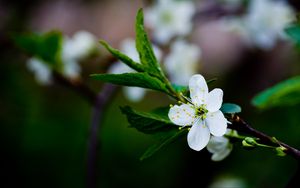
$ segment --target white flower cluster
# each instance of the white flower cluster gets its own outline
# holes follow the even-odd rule
[[[96,40],[95,36],[90,33],[86,31],[80,31],[75,33],[72,38],[66,36],[63,40],[61,56],[62,64],[62,69],[61,73],[66,77],[72,79],[79,78],[81,70],[79,63],[79,61],[87,57],[96,47]],[[33,72],[37,81],[41,84],[45,85],[51,83],[52,79],[51,71],[51,67],[47,63],[42,60],[35,57],[33,57],[28,60],[27,65],[28,69]]]
[[[221,21],[223,26],[228,30],[234,31],[241,35],[245,40],[249,44],[256,47],[267,50],[273,48],[276,44],[279,39],[285,39],[284,33],[284,29],[295,19],[295,13],[289,4],[284,1],[266,0],[251,0],[248,7],[246,15],[245,15],[240,18],[228,18]]]
[[[185,36],[191,32],[193,26],[192,22],[192,18],[195,12],[195,7],[192,1],[172,0],[159,0],[156,4],[145,11],[145,21],[147,26],[153,29],[153,34],[155,39],[158,43],[165,44],[169,42],[173,37],[178,36]]]
[[[193,25],[192,22],[193,15],[195,14],[195,6],[192,0],[185,1],[179,0],[157,0],[152,7],[147,8],[145,11],[145,25],[152,29],[154,40],[157,44],[162,45],[170,44],[170,50],[169,54],[164,55],[164,59],[161,51],[158,46],[153,46],[156,56],[160,62],[164,61],[165,69],[172,83],[179,85],[187,85],[189,78],[197,72],[199,60],[201,57],[201,50],[197,45],[191,44],[184,40],[183,37],[191,33]],[[135,42],[131,39],[125,39],[120,46],[121,51],[134,60],[134,61],[139,62],[139,57],[135,47]],[[125,87],[124,89],[126,97],[130,100],[136,102],[141,100],[145,93],[145,89],[135,88],[129,88]],[[130,68],[123,64],[118,62],[113,65],[109,72],[112,73],[118,73],[133,72]]]

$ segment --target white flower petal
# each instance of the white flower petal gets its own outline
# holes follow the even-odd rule
[[[189,82],[190,96],[195,106],[200,106],[201,104],[205,104],[208,93],[208,87],[206,82],[203,76],[199,74],[195,74],[197,75],[193,75],[190,79]]]
[[[207,99],[207,110],[210,112],[215,112],[219,110],[221,108],[223,100],[223,91],[221,89],[217,88],[209,92]]]
[[[226,133],[227,125],[227,119],[226,119],[221,111],[217,111],[217,112],[207,114],[207,118],[205,119],[206,123],[209,128],[210,131],[212,135],[217,136],[222,136]]]
[[[164,61],[165,68],[173,84],[174,83],[180,85],[188,85],[188,84],[190,77],[196,73],[199,60],[201,56],[201,49],[196,45],[187,42],[181,39],[178,39],[173,42],[172,43],[170,48],[171,48],[170,52],[166,57]]]
[[[68,78],[76,78],[80,76],[81,68],[79,64],[78,65],[77,61],[66,61],[65,63],[64,61],[63,74],[63,75],[67,77]]]
[[[214,153],[211,158],[211,160],[216,161],[220,161],[227,157],[230,153],[232,150],[232,146],[230,143],[225,149],[220,152]]]
[[[205,147],[208,143],[210,138],[210,132],[208,128],[205,124],[205,122],[200,120],[196,120],[189,132],[188,135],[188,144],[190,148],[194,150],[199,151]]]
[[[142,100],[145,95],[146,91],[144,88],[134,87],[124,87],[123,90],[124,88],[124,93],[129,100],[133,102],[137,102]]]
[[[66,37],[64,38],[62,50],[62,56],[63,62],[68,61],[77,61],[87,57],[91,52],[97,46],[96,37],[92,34],[86,31],[79,31],[74,34],[72,38]]]
[[[125,64],[121,62],[117,62],[113,64],[109,67],[109,68],[107,72],[113,74],[117,74],[130,73],[135,72],[135,71]]]
[[[28,69],[34,73],[36,81],[43,85],[46,85],[51,83],[52,75],[51,70],[47,64],[47,63],[34,57],[29,59],[27,65]]]
[[[192,23],[192,18],[196,10],[193,1],[184,1],[164,0],[160,0],[151,7],[145,10],[145,24],[153,30],[153,35],[156,41],[161,44],[165,44],[169,42],[172,37],[176,36],[183,36],[188,34],[192,29],[193,24]]]
[[[221,136],[212,136],[207,146],[207,150],[211,153],[216,153],[220,152],[224,150],[224,148],[226,148],[229,143],[230,145],[229,139],[225,137]]]
[[[183,104],[179,106],[177,105],[176,105],[170,108],[168,115],[170,120],[175,124],[181,126],[190,125],[194,122],[195,118],[195,110],[191,105],[187,104]]]
[[[212,136],[207,146],[207,150],[211,153],[213,154],[211,158],[213,161],[220,161],[222,160],[229,155],[233,147],[228,138],[222,136],[220,137]]]

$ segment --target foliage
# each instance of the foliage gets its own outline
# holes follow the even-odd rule
[[[91,75],[93,79],[94,78],[101,81],[106,82],[112,83],[118,85],[128,86],[132,86],[146,88],[164,92],[168,93],[168,91],[165,84],[161,81],[155,77],[150,76],[148,73],[124,73],[122,74],[95,74]]]
[[[17,35],[14,37],[15,43],[22,49],[29,54],[33,56],[35,56],[52,65],[54,65],[61,61],[60,56],[62,44],[62,35],[60,32],[56,31],[52,31],[44,34],[43,35],[32,33]]]
[[[224,103],[221,108],[220,110],[224,113],[231,114],[240,113],[241,111],[241,107],[238,105],[231,103]]]
[[[252,101],[252,104],[257,107],[261,109],[265,109],[277,106],[285,106],[298,104],[300,101],[300,76],[296,76],[296,77],[291,78],[281,82],[263,91],[254,97]]]
[[[292,25],[285,29],[285,31],[289,37],[293,40],[298,47],[300,47],[300,26],[299,24],[296,24]]]

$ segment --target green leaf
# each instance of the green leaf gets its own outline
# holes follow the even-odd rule
[[[240,113],[241,111],[241,107],[238,105],[231,103],[224,103],[221,108],[220,110],[224,113],[231,114]]]
[[[161,70],[158,62],[155,56],[151,43],[148,38],[147,34],[144,27],[144,22],[143,13],[142,9],[140,9],[137,14],[136,19],[136,48],[139,54],[140,60],[143,65],[144,65],[148,72],[159,77],[161,74]]]
[[[61,61],[60,59],[60,55],[62,46],[62,36],[61,32],[53,31],[40,35],[33,33],[26,34],[20,35],[15,36],[14,39],[15,43],[26,52],[31,55],[35,56],[41,59],[50,64],[55,64]]]
[[[139,87],[151,89],[168,93],[168,91],[165,84],[163,83],[158,79],[149,75],[150,74],[144,73],[126,73],[122,74],[93,74],[90,76],[96,79],[105,82],[107,82],[118,85],[129,86]]]
[[[120,108],[123,114],[125,114],[129,123],[131,127],[136,128],[137,130],[146,134],[153,134],[168,131],[172,129],[177,129],[178,127],[173,124],[172,123],[169,119],[168,116],[166,116],[158,111],[150,113],[136,111],[131,108],[127,106]]]
[[[129,123],[131,127],[136,128],[137,130],[146,134],[153,134],[159,137],[159,141],[146,150],[146,152],[141,156],[140,161],[150,157],[158,151],[164,147],[178,139],[183,135],[187,133],[186,129],[179,130],[177,125],[172,124],[167,115],[169,108],[164,107],[157,109],[150,113],[136,111],[129,107],[125,106],[120,108],[123,114],[125,114]]]
[[[110,45],[105,42],[106,41],[101,40],[100,42],[114,57],[120,60],[127,65],[138,72],[144,72],[144,70],[141,64],[134,61],[129,57],[126,55],[122,53],[116,49],[112,48]]]
[[[294,24],[296,25],[289,26],[289,27],[285,29],[285,31],[290,38],[298,45],[300,45],[300,25],[298,24]]]
[[[188,93],[189,91],[189,90],[188,86],[184,86],[180,85],[172,84],[172,86],[176,92],[181,93],[179,92],[184,93]]]
[[[177,130],[169,131],[168,134],[165,134],[160,141],[148,148],[145,152],[140,158],[140,160],[142,160],[146,159],[150,157],[158,151],[164,147],[172,143],[180,138],[185,135],[189,131],[186,129],[180,129],[182,130]]]
[[[265,109],[277,106],[285,106],[299,104],[300,100],[300,76],[297,76],[281,82],[272,87],[269,88],[263,91],[257,95],[252,99],[252,104],[257,107],[263,109]]]

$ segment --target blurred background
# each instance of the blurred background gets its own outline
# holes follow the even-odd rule
[[[59,30],[65,35],[71,36],[78,31],[83,30],[90,32],[98,39],[103,39],[118,49],[123,39],[134,38],[134,23],[137,10],[142,7],[147,8],[155,5],[156,1],[124,0],[76,0],[72,1],[62,0],[12,0],[8,1],[2,0],[0,4],[0,63],[0,129],[2,174],[1,187],[12,187],[16,186],[27,187],[87,187],[87,157],[89,133],[92,114],[92,105],[80,95],[62,84],[40,85],[25,64],[30,56],[15,45],[12,39],[12,35],[29,32],[47,32],[53,30]],[[185,137],[160,151],[152,157],[143,161],[138,160],[144,151],[156,141],[151,135],[146,135],[128,127],[128,122],[119,110],[119,106],[130,105],[136,109],[149,111],[157,107],[168,105],[175,102],[160,93],[148,91],[141,102],[131,102],[120,88],[107,107],[99,131],[96,170],[97,187],[155,187],[159,188],[176,187],[186,187],[194,185],[198,187],[221,187],[215,182],[222,181],[233,181],[237,187],[284,187],[296,170],[296,161],[290,157],[277,157],[273,151],[266,149],[256,149],[249,151],[242,148],[240,143],[236,143],[230,156],[220,162],[210,161],[211,154],[205,149],[199,152],[189,149]],[[193,0],[195,11],[192,18],[192,30],[183,37],[202,50],[197,62],[197,72],[205,75],[207,79],[218,78],[210,87],[221,87],[224,91],[224,101],[239,104],[243,110],[241,114],[252,126],[295,147],[300,148],[299,105],[260,111],[253,107],[250,102],[255,94],[283,80],[300,73],[299,54],[292,42],[285,38],[280,38],[271,45],[258,45],[248,42],[254,38],[243,39],[240,28],[237,33],[231,31],[238,26],[226,27],[231,25],[231,18],[241,18],[249,12],[249,1],[215,1]],[[115,60],[99,45],[95,55],[80,62],[82,80],[95,92],[101,91],[102,83],[91,79],[89,74],[106,72]],[[149,32],[155,44],[159,46],[164,54],[168,54],[171,50],[170,44],[163,44],[155,40],[155,29],[150,28]],[[298,1],[276,1],[289,6],[295,15],[300,5]]]

